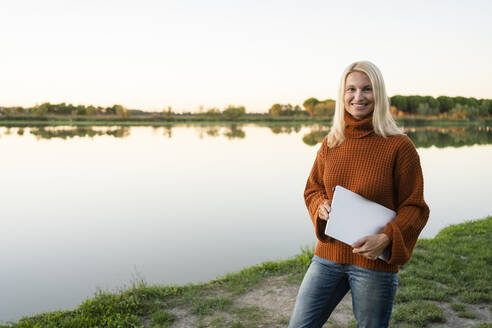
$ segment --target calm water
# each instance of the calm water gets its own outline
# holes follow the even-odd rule
[[[312,226],[302,198],[304,186],[320,141],[327,132],[322,126],[182,126],[169,127],[95,128],[0,128],[0,182],[3,188],[0,210],[2,226],[0,280],[0,321],[16,320],[22,316],[52,310],[74,308],[98,289],[113,290],[127,286],[133,280],[143,278],[150,284],[164,284],[203,281],[267,260],[283,259],[298,253],[301,247],[316,242]],[[490,128],[420,128],[407,130],[418,147],[424,174],[426,199],[431,209],[430,219],[421,236],[432,237],[444,226],[492,214],[489,189],[492,184],[492,134]]]

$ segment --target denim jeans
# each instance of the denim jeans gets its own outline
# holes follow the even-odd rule
[[[308,328],[322,327],[329,317],[336,306],[350,289],[352,294],[352,302],[354,314],[358,328],[384,328],[388,326],[398,283],[397,273],[372,270],[349,264],[342,264],[321,258],[315,255],[305,275],[297,296],[296,301],[288,328],[310,327]]]

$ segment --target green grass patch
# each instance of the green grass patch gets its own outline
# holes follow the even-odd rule
[[[440,322],[444,322],[445,318],[443,312],[441,308],[435,304],[429,301],[413,301],[403,306],[398,307],[393,314],[391,320],[395,323],[403,322],[414,325],[416,327],[424,327],[430,323]]]
[[[492,328],[492,323],[490,322],[482,322],[472,326],[472,328]]]
[[[163,310],[159,310],[161,311],[156,312],[151,315],[151,320],[153,324],[158,324],[162,327],[170,327],[172,324],[177,318],[178,317],[174,314]]]
[[[474,319],[476,318],[476,315],[473,313],[469,311],[461,311],[459,312],[458,312],[457,316],[461,318]]]
[[[466,311],[467,308],[465,304],[455,303],[454,303],[450,305],[451,309],[452,309],[456,312]]]
[[[399,276],[400,287],[396,297],[396,304],[414,300],[450,301],[452,296],[456,296],[461,302],[470,304],[487,303],[491,302],[492,285],[488,282],[492,281],[492,249],[487,245],[492,236],[492,215],[484,219],[473,221],[451,226],[444,229],[433,239],[423,239],[419,240],[411,260],[401,270]]]
[[[232,304],[232,300],[228,298],[222,297],[217,297],[213,298],[199,298],[193,301],[191,305],[191,313],[198,315],[209,315],[217,311],[225,311],[230,308]]]

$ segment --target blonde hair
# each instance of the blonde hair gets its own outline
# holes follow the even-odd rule
[[[366,74],[369,78],[371,82],[374,96],[374,109],[372,121],[374,130],[376,134],[385,137],[393,135],[403,134],[403,130],[398,126],[391,115],[389,103],[383,78],[381,73],[377,67],[372,63],[368,61],[358,61],[348,66],[345,70],[340,81],[338,97],[336,103],[335,113],[333,119],[333,124],[327,137],[327,145],[331,148],[339,145],[345,140],[344,99],[344,94],[347,75],[353,72],[361,72]]]

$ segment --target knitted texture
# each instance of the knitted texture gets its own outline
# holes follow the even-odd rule
[[[373,129],[372,114],[360,120],[355,119],[345,110],[345,140],[338,146],[329,149],[325,138],[317,153],[315,161],[307,181],[304,196],[306,205],[314,226],[318,242],[314,251],[317,256],[340,263],[352,264],[370,269],[391,272],[398,272],[398,266],[404,264],[409,260],[418,237],[426,223],[429,215],[429,209],[424,200],[423,191],[423,179],[419,156],[412,141],[404,134],[385,137],[376,134]],[[393,210],[397,213],[395,218],[380,231],[390,238],[390,258],[388,262],[379,259],[371,260],[352,252],[352,247],[325,235],[326,221],[320,219],[318,215],[319,206],[333,197],[333,188],[338,184],[368,199]]]

